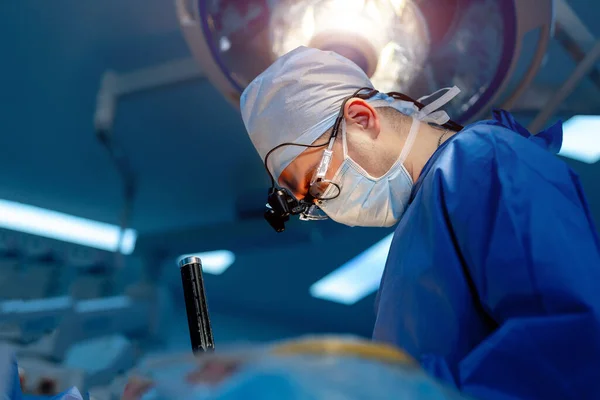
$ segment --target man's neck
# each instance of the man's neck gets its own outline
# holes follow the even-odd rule
[[[448,130],[438,127],[434,127],[422,122],[412,150],[409,155],[406,161],[406,167],[410,174],[414,182],[416,182],[421,174],[426,164],[438,148],[439,146],[451,138],[456,132]]]

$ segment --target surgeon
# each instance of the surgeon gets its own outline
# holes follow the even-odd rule
[[[478,399],[600,399],[600,244],[578,176],[556,156],[563,140],[560,123],[534,136],[517,123],[508,112],[495,111],[492,119],[462,127],[452,122],[441,108],[459,92],[455,87],[417,101],[397,93],[389,95],[376,91],[366,74],[354,63],[334,53],[301,47],[280,58],[249,85],[241,97],[242,116],[250,138],[274,181],[269,198],[272,214],[282,213],[277,200],[286,200],[304,220],[328,218],[348,226],[389,227],[397,224],[377,299],[377,316],[373,338],[403,348],[419,360],[425,370]]]

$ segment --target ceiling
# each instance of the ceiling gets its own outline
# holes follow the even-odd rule
[[[373,296],[350,307],[313,299],[308,294],[308,286],[383,237],[388,231],[346,228],[328,223],[310,226],[294,223],[287,233],[278,236],[260,219],[267,182],[262,165],[244,130],[239,114],[205,81],[200,79],[128,97],[119,102],[114,134],[127,153],[140,182],[131,225],[146,238],[140,240],[140,250],[163,250],[170,253],[224,249],[235,251],[238,261],[223,275],[206,277],[211,307],[296,325],[305,330],[337,330],[369,334],[373,319]],[[122,73],[191,56],[178,28],[173,1],[160,0],[105,0],[101,1],[23,0],[0,2],[0,13],[3,17],[0,40],[4,56],[1,62],[0,155],[0,198],[22,202],[106,222],[117,223],[121,207],[121,184],[118,174],[94,135],[93,118],[100,81],[106,69]],[[534,93],[552,93],[568,78],[575,64],[557,43],[552,43],[544,66],[535,81],[533,100],[540,100]],[[599,91],[586,79],[565,104],[561,117],[567,118],[574,112],[600,112]],[[600,166],[568,161],[581,176],[587,191],[596,221],[600,224]],[[573,0],[569,2],[595,36],[600,38],[600,7],[585,0]],[[525,125],[534,115],[525,103],[517,115]],[[174,272],[168,272],[175,283],[178,278]]]

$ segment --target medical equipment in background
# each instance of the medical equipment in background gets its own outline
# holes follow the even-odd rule
[[[115,79],[113,74],[106,74],[103,78],[103,88],[108,88],[99,92],[97,96],[97,107],[94,118],[96,138],[107,151],[111,161],[114,165],[121,178],[123,186],[123,203],[122,212],[120,218],[120,230],[119,243],[115,252],[115,265],[121,267],[125,264],[121,249],[130,220],[137,187],[136,175],[133,169],[126,153],[120,144],[115,138],[113,132],[113,127],[115,115],[115,102],[112,94],[114,90]]]
[[[185,302],[192,350],[195,354],[201,352],[205,352],[214,350],[214,343],[203,278],[202,273],[202,262],[200,258],[195,256],[190,256],[182,259],[179,263]]]
[[[8,300],[0,303],[0,322],[18,324],[27,337],[51,331],[31,344],[12,341],[30,389],[35,387],[41,379],[61,380],[47,371],[62,371],[69,376],[74,376],[70,371],[77,371],[79,381],[68,385],[61,381],[55,384],[62,389],[73,385],[82,390],[108,384],[116,377],[133,367],[137,361],[139,354],[138,347],[145,342],[159,337],[159,328],[165,324],[159,319],[167,313],[162,302],[164,298],[156,287],[146,285],[134,285],[129,287],[124,295],[76,301],[68,296],[30,300]]]
[[[114,279],[111,273],[112,266],[104,262],[102,258],[111,255],[106,252],[101,255],[94,252],[87,253],[81,247],[68,245],[50,250],[50,243],[57,244],[51,240],[39,238],[24,234],[4,231],[1,234],[19,243],[12,246],[12,253],[10,257],[6,256],[0,258],[0,324],[0,338],[20,344],[30,343],[49,333],[58,327],[66,314],[70,312],[80,299],[94,301],[100,298],[110,298],[116,294],[113,287],[106,283]],[[103,304],[114,304],[109,301]]]
[[[27,300],[19,299],[5,300],[0,303],[0,329],[3,339],[21,343],[25,343],[37,340],[49,332],[52,332],[60,323],[65,314],[71,310],[72,306],[72,302],[70,298],[66,296],[61,297],[33,299]]]
[[[37,331],[50,327],[52,321],[60,321],[51,334],[42,337],[37,341],[28,345],[19,352],[23,354],[33,355],[55,361],[62,361],[70,347],[77,342],[115,334],[123,334],[133,339],[151,336],[158,330],[162,296],[154,286],[132,285],[124,295],[78,301],[74,301],[69,297],[23,301],[18,300],[1,303],[0,321],[18,323],[22,326],[30,326]],[[43,327],[34,327],[38,322]]]
[[[510,108],[531,83],[541,65],[547,49],[553,23],[553,0],[530,1],[526,0],[425,0],[247,0],[175,0],[181,27],[191,52],[210,81],[231,103],[238,105],[240,95],[246,86],[278,57],[301,45],[335,51],[352,60],[366,72],[377,89],[384,92],[395,91],[417,98],[424,93],[431,93],[440,88],[457,85],[462,92],[446,111],[460,124],[478,118],[489,110],[492,105]],[[530,55],[521,53],[525,36],[538,30],[534,54],[522,76],[515,80],[518,63]]]
[[[36,360],[22,360],[19,366],[15,361],[15,349],[8,344],[0,343],[0,395],[3,399],[18,400],[27,399],[46,400],[77,400],[88,399],[87,395],[82,397],[76,386],[82,382],[80,371],[64,368]],[[23,364],[29,372],[25,374]]]

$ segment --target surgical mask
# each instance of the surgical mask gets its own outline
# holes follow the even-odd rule
[[[355,161],[348,154],[346,125],[344,120],[342,127],[342,136],[344,161],[336,173],[332,181],[341,188],[340,194],[335,199],[318,202],[318,207],[326,213],[328,217],[339,223],[350,226],[377,227],[390,227],[397,223],[405,212],[409,201],[413,185],[413,181],[404,164],[412,148],[422,122],[431,123],[442,125],[450,119],[444,111],[435,111],[453,99],[460,91],[457,87],[441,90],[449,90],[444,95],[419,111],[412,112],[406,108],[406,103],[401,101],[391,102],[387,105],[413,118],[408,136],[399,157],[389,170],[381,177],[375,178],[370,175]],[[323,196],[328,197],[330,191],[335,190],[331,185]],[[419,99],[420,102],[440,92],[438,91],[429,96]]]

